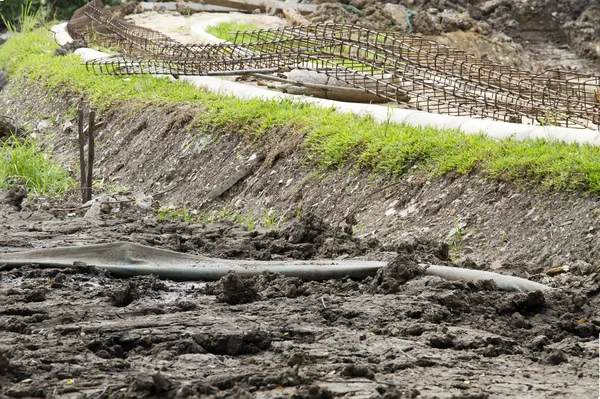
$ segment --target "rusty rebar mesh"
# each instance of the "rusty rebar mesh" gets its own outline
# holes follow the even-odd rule
[[[67,28],[71,36],[91,44],[117,48],[122,55],[88,62],[87,67],[99,73],[123,75],[138,74],[204,75],[227,74],[242,74],[254,72],[283,72],[295,69],[314,70],[341,80],[355,87],[414,109],[437,113],[514,122],[586,128],[596,128],[600,121],[600,76],[560,71],[551,71],[535,74],[494,63],[424,38],[391,32],[380,32],[345,24],[321,24],[237,33],[232,44],[202,45],[183,45],[154,30],[135,26],[105,11],[100,0],[95,0],[76,11]]]

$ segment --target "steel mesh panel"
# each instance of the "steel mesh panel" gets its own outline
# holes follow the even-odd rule
[[[338,79],[352,86],[414,109],[437,113],[515,122],[595,128],[600,121],[600,76],[557,71],[534,74],[488,61],[424,38],[392,32],[380,32],[360,27],[341,24],[320,24],[236,33],[232,43],[212,45],[183,45],[158,32],[133,25],[103,10],[100,0],[94,0],[76,12],[67,27],[71,36],[91,44],[114,47],[121,52],[120,56],[88,62],[87,67],[95,72],[120,75],[135,74],[205,75],[268,72],[284,72],[293,69],[313,70]]]

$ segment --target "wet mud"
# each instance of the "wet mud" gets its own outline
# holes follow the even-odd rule
[[[67,269],[43,269],[33,265],[11,269],[0,265],[0,395],[8,397],[125,398],[237,397],[242,398],[389,398],[598,397],[598,335],[600,331],[599,292],[598,199],[582,194],[553,194],[482,179],[476,175],[430,179],[417,173],[381,191],[389,183],[355,171],[342,170],[313,175],[299,147],[302,138],[286,131],[270,143],[259,143],[265,159],[256,171],[207,203],[205,198],[257,151],[233,131],[201,136],[190,128],[195,111],[192,107],[124,106],[107,110],[100,133],[96,173],[113,186],[131,191],[111,196],[119,201],[89,219],[76,198],[31,198],[23,189],[0,190],[0,251],[126,241],[189,253],[231,259],[281,260],[286,259],[345,258],[387,260],[388,265],[370,279],[308,282],[271,273],[251,278],[230,274],[217,282],[174,282],[147,276],[120,280],[93,265],[77,264]],[[473,37],[493,37],[496,30],[512,35],[510,28],[520,15],[512,1],[475,2],[456,1],[470,12],[444,9],[442,2],[418,1],[412,5],[423,11],[413,18],[414,28],[422,34],[443,33],[447,39],[473,44]],[[12,124],[35,126],[36,135],[52,137],[46,144],[61,163],[72,166],[77,152],[71,136],[74,124],[66,117],[72,104],[34,89],[0,99]],[[500,292],[493,282],[451,282],[423,274],[422,263],[465,267],[516,275],[555,287],[550,292],[516,293]],[[252,232],[235,222],[186,222],[177,218],[160,219],[152,208],[173,203],[218,210],[235,203],[236,212],[261,215],[269,208],[281,223],[269,228],[257,226]],[[326,20],[393,24],[388,10],[371,2],[341,2],[364,12],[333,4],[321,5]],[[564,1],[546,1],[556,5],[560,28],[580,22],[589,40],[589,21],[596,9],[567,9]],[[133,205],[135,193],[152,194],[146,206]],[[515,55],[508,58],[525,66],[516,46],[506,38]],[[569,271],[548,276],[548,268],[569,266]],[[583,42],[572,49],[593,59]],[[436,17],[447,11],[452,15],[443,21]],[[497,55],[510,47],[497,45]]]
[[[236,397],[276,398],[386,397],[445,398],[580,396],[597,396],[597,338],[600,328],[598,309],[599,274],[594,272],[553,279],[554,290],[549,292],[515,293],[500,292],[492,282],[473,283],[451,282],[422,274],[420,263],[450,264],[447,244],[433,241],[384,252],[380,246],[367,246],[357,237],[336,238],[366,258],[388,257],[389,263],[374,277],[359,281],[343,279],[311,283],[271,273],[249,278],[231,274],[214,283],[163,281],[149,275],[122,280],[90,265],[77,264],[68,269],[43,269],[33,265],[0,271],[0,379],[2,394],[8,397],[133,398]],[[312,214],[281,227],[280,231],[248,232],[229,224],[205,225],[157,219],[152,213],[132,213],[122,217],[110,215],[91,220],[78,216],[53,216],[51,211],[21,209],[4,203],[0,212],[11,227],[0,234],[0,247],[7,251],[32,245],[40,247],[124,239],[187,252],[236,258],[264,259],[264,253],[255,248],[276,244],[289,249],[280,256],[304,258],[325,253],[324,245],[335,229]],[[310,251],[301,251],[294,245],[310,246]],[[195,245],[211,238],[213,245]]]

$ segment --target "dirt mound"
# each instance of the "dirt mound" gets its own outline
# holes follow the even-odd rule
[[[600,29],[597,22],[600,18],[600,7],[585,0],[529,0],[525,2],[518,0],[482,0],[449,2],[434,0],[402,0],[383,3],[373,0],[345,0],[341,2],[321,2],[317,10],[309,17],[312,22],[327,22],[348,23],[376,29],[422,34],[442,43],[493,61],[523,69],[571,68],[597,72],[600,67]],[[476,46],[471,48],[463,39],[461,33],[467,33]],[[591,61],[591,64],[581,61],[576,54]]]
[[[540,62],[542,67],[552,67],[554,62],[559,60],[552,60],[560,54],[561,47],[567,46],[582,56],[594,61],[593,67],[597,72],[600,67],[600,29],[597,23],[600,19],[600,9],[598,5],[586,0],[530,0],[524,3],[519,0],[490,0],[475,2],[471,9],[471,14],[475,19],[484,20],[496,31],[503,32],[526,46],[535,60]]]
[[[462,7],[453,9],[448,7],[446,13],[444,7],[438,8],[442,2],[433,2],[407,6],[406,4],[383,3],[375,0],[345,0],[341,2],[321,2],[318,8],[309,18],[313,22],[331,22],[353,24],[379,30],[394,30],[404,33],[420,33],[424,35],[436,35],[447,32],[453,32],[458,30],[467,31],[474,29],[485,35],[489,34],[489,28],[483,23],[481,27]]]
[[[271,298],[278,298],[282,297],[293,298],[303,295],[306,291],[304,284],[299,278],[289,278],[277,273],[265,272],[259,276],[245,277],[231,272],[217,282],[207,284],[206,293],[212,295],[216,295],[217,300],[232,305],[253,302],[257,300]]]
[[[410,255],[400,255],[393,261],[378,271],[372,283],[372,289],[374,293],[392,294],[397,292],[400,290],[400,286],[413,279],[414,278],[424,275],[425,268],[418,265],[415,261],[415,257]]]

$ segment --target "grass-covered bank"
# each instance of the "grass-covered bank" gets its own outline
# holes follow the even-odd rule
[[[7,69],[16,87],[33,83],[50,91],[64,94],[83,93],[100,112],[121,101],[162,105],[185,103],[198,106],[197,129],[201,132],[237,131],[246,134],[251,140],[260,137],[267,138],[271,131],[283,128],[305,134],[305,146],[308,155],[323,167],[334,168],[351,164],[379,173],[398,175],[419,169],[433,175],[440,175],[450,172],[465,174],[475,170],[487,177],[519,183],[540,185],[561,190],[579,190],[600,193],[600,149],[593,146],[531,140],[522,142],[513,140],[496,140],[485,137],[429,128],[425,129],[389,124],[378,124],[367,117],[361,118],[291,101],[244,101],[203,92],[192,85],[148,76],[115,76],[97,75],[87,72],[77,56],[53,57],[56,45],[51,35],[42,29],[12,38],[0,50],[0,66]]]

